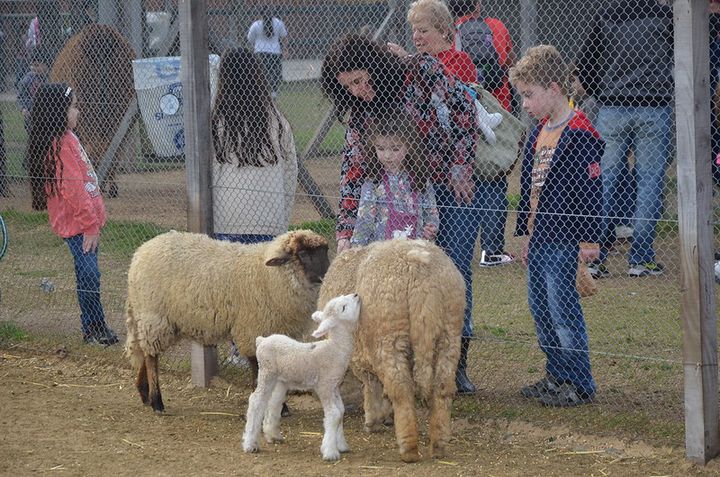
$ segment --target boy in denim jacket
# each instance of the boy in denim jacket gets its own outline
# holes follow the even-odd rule
[[[528,269],[528,302],[535,324],[539,345],[547,358],[545,378],[520,390],[524,397],[534,399],[547,406],[566,407],[589,403],[594,399],[596,386],[591,373],[588,338],[576,283],[578,258],[587,262],[596,259],[599,253],[597,242],[601,229],[602,189],[600,162],[604,148],[604,143],[585,115],[571,108],[568,102],[571,76],[568,66],[553,46],[541,45],[528,50],[526,54],[510,71],[510,80],[521,95],[523,108],[540,122],[528,136],[523,153],[520,183],[521,196],[515,235],[526,236],[521,256]]]

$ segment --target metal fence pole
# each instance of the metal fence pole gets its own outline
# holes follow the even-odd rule
[[[213,231],[212,218],[211,170],[210,163],[212,155],[210,127],[210,95],[209,82],[207,9],[205,0],[180,0],[179,5],[182,82],[183,90],[184,129],[187,183],[188,209],[188,231],[209,234]],[[192,383],[205,388],[217,370],[217,352],[215,347],[205,347],[193,342],[191,354]]]
[[[687,459],[704,464],[720,453],[720,439],[718,424],[718,379],[715,289],[712,263],[712,189],[710,165],[710,123],[708,0],[674,0],[675,73],[677,128],[677,169],[682,297],[684,384],[686,451]]]

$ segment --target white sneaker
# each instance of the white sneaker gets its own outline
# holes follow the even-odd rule
[[[514,261],[515,257],[511,254],[507,252],[501,252],[493,254],[489,254],[483,250],[481,254],[479,265],[482,267],[492,267],[497,266],[506,265]]]
[[[615,230],[615,234],[617,239],[627,239],[632,238],[634,231],[633,227],[624,225],[619,225],[621,226],[617,226]]]

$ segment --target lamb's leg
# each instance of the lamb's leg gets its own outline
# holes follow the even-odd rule
[[[246,418],[246,424],[243,436],[243,450],[246,452],[257,452],[259,448],[258,440],[264,415],[267,407],[267,403],[275,385],[276,377],[267,374],[259,375],[258,384],[254,391],[250,396],[248,406]]]
[[[316,388],[316,392],[322,404],[324,413],[323,426],[324,424],[324,434],[320,450],[324,461],[334,461],[340,459],[340,452],[337,445],[338,440],[337,435],[338,426],[342,420],[342,400],[339,404],[335,399],[334,390],[328,389]]]
[[[140,365],[136,375],[136,387],[138,391],[143,404],[148,405],[150,404],[149,397],[148,399],[149,391],[147,369],[146,364],[144,358]]]
[[[159,382],[158,363],[158,356],[146,355],[144,362],[147,372],[147,377],[149,389],[149,397],[148,395],[149,402],[154,411],[159,414],[163,413],[164,409],[164,405],[162,399]]]
[[[263,421],[263,431],[266,442],[271,443],[282,442],[283,438],[280,429],[280,419],[283,406],[287,391],[287,386],[282,381],[278,381],[275,386],[272,392]]]
[[[363,384],[363,390],[365,417],[365,430],[368,432],[380,432],[383,428],[383,422],[385,419],[383,401],[383,386],[375,375],[367,372],[363,372],[361,380]]]
[[[254,356],[247,357],[252,372],[253,380],[253,387],[257,386],[259,368],[257,360],[258,359]],[[283,403],[282,407],[281,416],[283,417],[287,417],[291,415],[290,411],[286,403]]]
[[[337,447],[340,453],[344,453],[349,451],[350,449],[344,435],[344,426],[343,428],[344,412],[345,408],[338,388],[336,388],[334,394],[334,398],[340,410],[340,417],[339,422],[337,428],[336,437]]]
[[[415,390],[410,365],[406,356],[394,353],[387,353],[381,365],[382,369],[395,371],[386,373],[380,376],[384,389],[393,405],[396,440],[398,444],[401,459],[405,462],[416,462],[420,460],[420,455],[418,451],[418,438],[417,421],[415,407]]]

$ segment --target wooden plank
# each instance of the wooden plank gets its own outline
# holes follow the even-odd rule
[[[188,230],[197,233],[211,234],[213,229],[212,218],[212,196],[211,189],[212,179],[211,164],[212,156],[210,122],[211,124],[209,76],[207,7],[206,0],[180,0],[179,5],[181,60],[181,73],[183,89],[183,109],[188,205]],[[207,347],[191,353],[192,381],[196,386],[207,387],[217,367],[217,356],[215,350]],[[193,348],[202,347],[193,342]]]
[[[713,273],[712,200],[710,132],[710,112],[708,26],[708,0],[674,0],[674,11],[677,150],[678,211],[680,232],[681,306],[683,329],[684,394],[685,410],[686,456],[689,460],[704,464],[720,453],[720,437],[718,423],[718,383],[717,338],[715,310],[715,287]]]
[[[137,97],[134,97],[129,104],[124,116],[111,142],[100,161],[97,172],[99,185],[104,188],[109,173],[112,169],[112,166],[116,159],[118,150],[124,139],[130,130],[138,114],[138,106]]]

